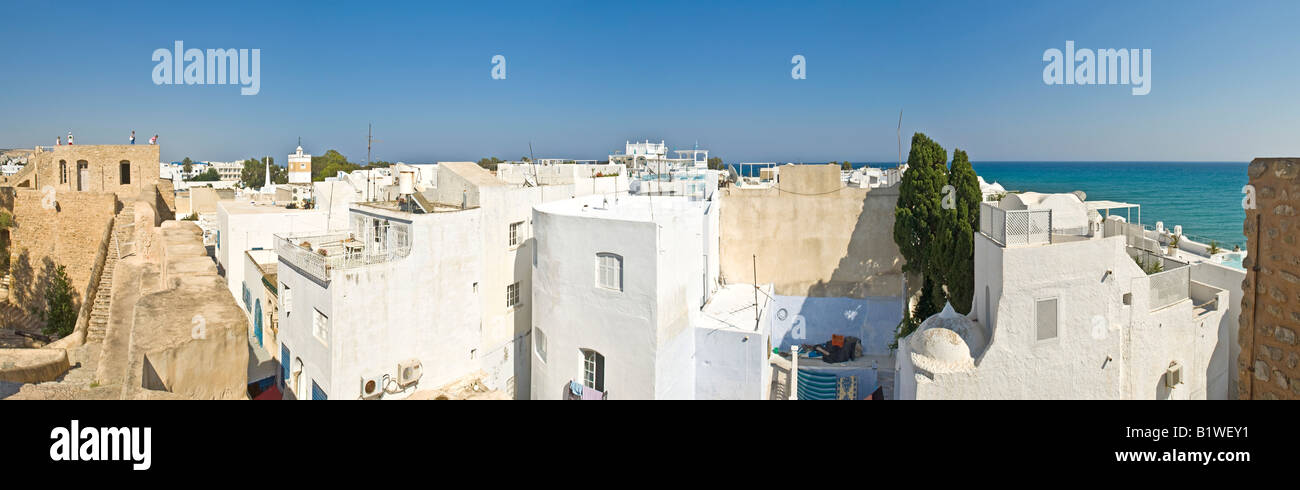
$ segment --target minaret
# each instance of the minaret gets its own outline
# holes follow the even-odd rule
[[[302,146],[299,144],[295,153],[288,156],[288,167],[289,177],[288,182],[291,184],[311,184],[311,154],[304,154]]]

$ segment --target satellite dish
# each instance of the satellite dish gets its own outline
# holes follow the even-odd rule
[[[727,167],[727,181],[733,183],[738,181],[739,177],[734,168],[732,167]]]

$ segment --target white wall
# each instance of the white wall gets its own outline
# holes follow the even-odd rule
[[[1222,310],[1194,318],[1191,301],[1184,301],[1154,312],[1149,309],[1149,279],[1125,252],[1123,236],[1037,246],[1002,248],[977,232],[975,237],[976,279],[975,313],[986,330],[993,324],[988,348],[977,357],[974,371],[933,375],[933,379],[913,373],[906,341],[900,341],[898,393],[901,398],[934,399],[971,398],[1079,399],[1158,398],[1205,398],[1206,372],[1217,337]],[[1057,338],[1038,341],[1035,319],[1035,300],[1056,297],[1060,313]],[[1172,360],[1184,365],[1185,385],[1172,393],[1163,389],[1163,375]],[[1131,293],[1131,305],[1122,304],[1125,293]],[[1227,302],[1228,293],[1223,291],[1221,304]]]
[[[326,214],[319,210],[287,210],[279,207],[278,211],[247,213],[237,211],[232,213],[226,205],[231,201],[220,201],[217,214],[219,240],[215,252],[218,260],[226,274],[226,281],[229,289],[239,305],[243,308],[242,286],[244,280],[243,253],[256,248],[273,249],[273,238],[275,234],[285,234],[323,232],[327,231]]]
[[[418,389],[434,389],[479,369],[480,317],[478,309],[480,298],[474,287],[479,280],[483,258],[480,242],[481,213],[476,209],[410,216],[412,250],[406,258],[360,268],[334,271],[330,281],[323,284],[299,272],[282,259],[279,268],[280,282],[293,288],[293,314],[281,313],[281,337],[295,357],[302,356],[306,375],[325,389],[331,399],[354,399],[360,397],[362,376],[396,375],[398,362],[412,358],[422,361],[424,372],[420,382],[386,398],[406,396]],[[329,316],[328,346],[316,339],[312,332],[313,308]]]

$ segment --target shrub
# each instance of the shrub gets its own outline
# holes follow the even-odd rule
[[[45,291],[45,296],[47,304],[46,319],[46,326],[43,331],[46,335],[64,337],[72,333],[75,327],[78,313],[74,304],[72,287],[63,265],[58,265]]]

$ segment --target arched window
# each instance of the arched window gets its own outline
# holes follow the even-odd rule
[[[596,255],[596,286],[617,291],[622,291],[623,287],[623,278],[622,271],[623,259],[620,255],[602,252]]]
[[[67,165],[65,160],[59,160],[60,178],[60,184],[64,184],[68,183]]]
[[[604,369],[605,361],[604,356],[596,351],[588,349],[582,349],[583,357],[583,386],[591,388],[604,392]]]
[[[131,184],[131,163],[126,160],[122,160],[119,165],[120,173],[119,184],[123,185],[127,185]]]

